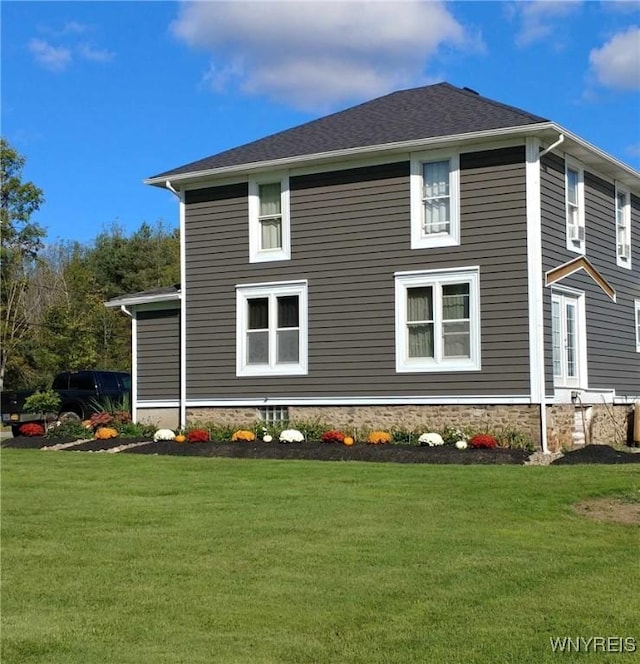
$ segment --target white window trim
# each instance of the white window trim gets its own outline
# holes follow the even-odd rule
[[[636,344],[636,352],[640,353],[640,300],[634,300],[634,324]]]
[[[630,194],[628,190],[621,187],[616,182],[615,191],[614,207],[615,221],[615,234],[616,260],[617,266],[627,269],[632,269],[631,242],[631,217]],[[620,247],[618,243],[618,231],[619,227],[617,215],[618,207],[618,199],[619,195],[624,195],[625,199],[625,203],[623,209],[623,223],[627,230],[628,238],[628,242],[626,248],[627,255],[620,251]]]
[[[249,180],[248,185],[249,231],[250,263],[291,260],[290,224],[290,195],[288,174],[278,173],[274,173]],[[259,220],[260,201],[259,196],[259,185],[280,182],[281,187],[282,247],[277,249],[262,250],[260,246],[261,240],[261,230]]]
[[[568,250],[582,255],[586,254],[585,202],[584,191],[584,170],[582,166],[569,158],[565,158],[565,207],[566,229],[566,245]],[[571,229],[575,228],[569,223],[568,170],[576,171],[578,175],[578,189],[577,193],[578,219],[577,231]],[[582,238],[577,246],[571,236],[571,234],[576,232],[580,233]]]
[[[481,341],[479,266],[471,267],[395,273],[395,307],[396,329],[395,335],[396,343],[396,373],[427,372],[476,371],[481,370],[481,360],[480,355]],[[408,358],[408,338],[406,320],[407,289],[412,287],[429,286],[438,286],[468,281],[470,288],[470,359]],[[438,336],[439,330],[434,335]]]
[[[557,382],[552,372],[554,383],[554,391],[565,388],[579,389],[588,389],[588,370],[587,335],[586,312],[586,301],[584,291],[579,290],[568,287],[552,288],[552,297],[555,295],[574,297],[577,301],[577,363],[578,375],[576,381],[561,382]]]
[[[236,376],[269,376],[306,375],[308,371],[308,284],[306,280],[289,282],[273,282],[261,284],[236,285]],[[267,297],[272,298],[297,294],[299,298],[299,363],[276,364],[275,359],[276,355],[275,351],[276,337],[271,326],[269,330],[269,341],[271,362],[267,365],[247,365],[246,360],[246,342],[248,323],[248,309],[245,302],[250,298]],[[272,314],[269,320],[273,320]]]
[[[459,152],[450,150],[435,150],[411,154],[410,184],[411,249],[457,246],[460,244],[460,181]],[[423,164],[432,161],[441,161],[446,159],[450,161],[449,193],[450,197],[450,232],[426,237],[423,233],[424,209],[422,200],[423,184]]]

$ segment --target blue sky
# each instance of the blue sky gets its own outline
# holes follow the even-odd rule
[[[332,2],[328,0],[200,2],[18,2],[2,1],[2,134],[28,161],[23,175],[44,190],[46,202],[34,218],[46,228],[49,238],[89,242],[105,228],[117,222],[130,234],[144,221],[178,225],[177,200],[168,192],[142,184],[146,177],[396,90],[443,81],[475,89],[483,95],[551,119],[624,162],[640,170],[640,3],[636,1],[430,2],[422,0]]]

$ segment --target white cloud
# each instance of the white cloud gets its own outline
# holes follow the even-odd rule
[[[518,46],[524,47],[551,36],[560,22],[572,13],[579,9],[582,4],[582,0],[528,0],[510,6],[510,13],[519,19],[521,27],[516,36],[515,41]]]
[[[182,4],[178,18],[171,25],[172,34],[190,46],[212,52],[212,64],[204,80],[217,90],[236,84],[246,93],[261,94],[303,108],[312,108],[379,95],[396,88],[426,82],[425,67],[440,48],[447,46],[481,49],[480,40],[469,36],[442,3],[417,0],[390,2],[298,0],[294,2],[190,2]]]
[[[115,54],[107,49],[103,49],[95,48],[85,44],[82,44],[77,47],[77,52],[83,59],[95,62],[100,62],[104,63],[110,61],[114,58]]]
[[[590,53],[589,59],[592,71],[597,81],[604,86],[621,90],[631,90],[640,89],[640,27],[632,26],[627,31],[617,33],[599,49],[593,49]]]
[[[72,56],[71,52],[68,48],[60,46],[60,47],[53,46],[44,40],[33,38],[28,44],[28,48],[33,54],[37,62],[50,71],[59,72],[65,70],[72,60]]]
[[[106,49],[96,47],[84,42],[77,42],[77,36],[85,33],[92,29],[91,26],[72,21],[66,23],[60,30],[54,30],[45,26],[39,26],[39,31],[47,34],[62,43],[55,45],[43,39],[34,38],[29,41],[28,48],[38,63],[49,71],[61,72],[68,68],[74,61],[79,59],[91,62],[106,63],[112,61],[116,54]]]

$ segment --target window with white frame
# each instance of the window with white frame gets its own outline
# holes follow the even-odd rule
[[[262,421],[269,424],[286,424],[289,420],[289,410],[287,406],[262,406],[257,409],[258,418]]]
[[[631,230],[630,207],[630,193],[616,187],[615,198],[616,238],[616,249],[617,265],[626,268],[631,269]]]
[[[401,372],[462,371],[480,370],[480,319],[479,294],[479,268],[474,268],[396,273],[395,277],[396,295],[396,371]]]
[[[281,260],[289,260],[291,255],[290,242],[289,189],[288,176],[273,177],[249,180],[249,226],[250,262],[261,262]]]
[[[584,194],[584,174],[583,169],[567,161],[565,175],[566,207],[566,222],[567,248],[573,251],[584,254],[585,252],[585,217]]]
[[[236,347],[238,376],[280,375],[299,375],[307,373],[307,281],[247,285],[236,287],[237,327],[237,342]]]
[[[435,151],[427,153],[413,154],[411,160],[411,249],[458,245],[460,241],[460,202],[459,179],[459,154],[450,152]]]
[[[584,308],[584,294],[576,292],[561,292],[553,291],[552,296],[552,354],[554,385],[558,387],[577,387],[586,382],[586,351],[585,347],[586,331]]]
[[[635,324],[636,346],[636,352],[640,352],[640,300],[635,300]]]

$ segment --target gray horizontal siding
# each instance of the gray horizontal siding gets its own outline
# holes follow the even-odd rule
[[[155,400],[178,399],[180,395],[180,313],[178,309],[153,311],[141,311],[137,313],[137,399],[142,400]]]
[[[587,327],[588,377],[590,389],[615,389],[618,395],[640,395],[640,354],[635,352],[634,300],[640,298],[640,201],[632,195],[632,270],[618,267],[616,263],[615,186],[594,174],[585,170],[584,184],[585,194],[586,257],[616,290],[616,302],[612,302],[593,280],[582,271],[568,277],[558,284],[585,291]],[[557,156],[549,154],[543,158],[541,185],[542,191],[543,267],[545,271],[576,258],[577,254],[566,249],[566,224],[564,178],[564,161]],[[552,389],[551,340],[551,288],[544,291],[545,323],[545,356],[548,380],[548,390]]]
[[[409,395],[439,396],[508,394],[529,394],[526,258],[526,224],[524,147],[461,155],[461,247],[420,250],[410,250],[409,163],[405,162],[290,178],[292,260],[273,263],[249,264],[247,184],[197,190],[187,194],[185,233],[186,240],[187,390],[189,399]],[[398,271],[459,267],[480,265],[482,325],[482,372],[401,374],[395,372],[395,306],[394,273]],[[308,279],[309,313],[309,371],[308,376],[236,378],[235,373],[235,286],[239,284]]]

